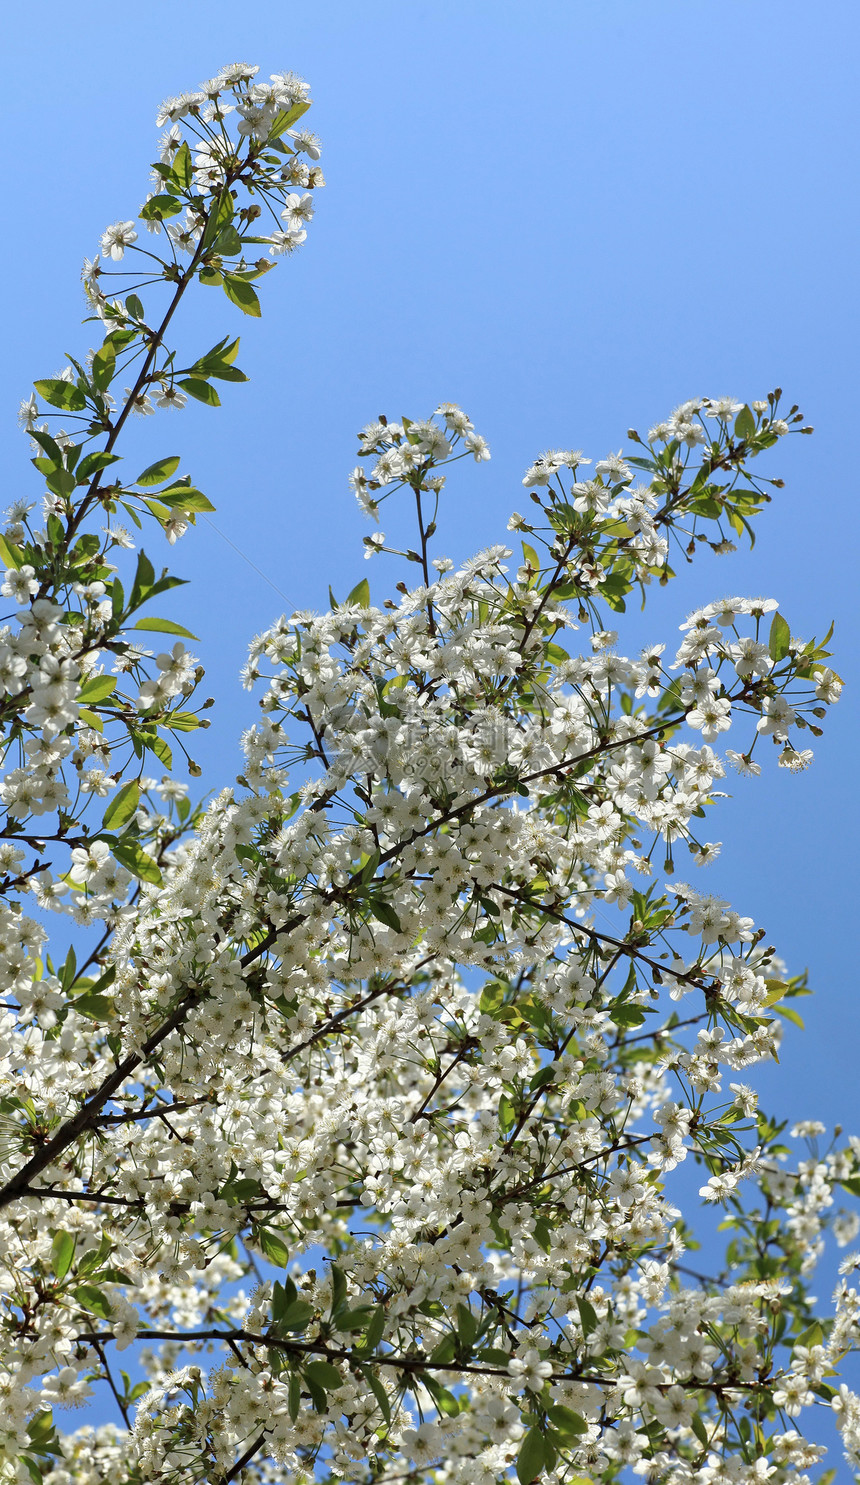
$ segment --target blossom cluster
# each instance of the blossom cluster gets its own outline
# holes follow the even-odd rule
[[[406,489],[416,544],[367,540],[420,574],[375,605],[366,579],[326,613],[285,615],[253,641],[243,679],[261,702],[237,783],[192,809],[184,782],[143,771],[150,753],[171,770],[170,741],[202,724],[187,706],[201,675],[173,621],[145,617],[136,626],[180,638],[152,656],[139,649],[129,618],[174,582],[141,554],[122,586],[116,506],[174,535],[209,503],[163,459],[126,484],[107,475],[126,415],[159,388],[211,400],[211,379],[241,380],[227,339],[180,374],[134,301],[110,301],[90,270],[90,295],[108,334],[87,365],[36,387],[99,451],[31,424],[46,485],[43,532],[17,507],[6,526],[4,594],[19,607],[3,631],[4,840],[0,844],[0,1100],[0,1479],[53,1485],[416,1479],[443,1485],[640,1478],[658,1485],[806,1485],[826,1450],[813,1439],[815,1408],[835,1415],[852,1471],[860,1470],[860,1398],[841,1377],[860,1340],[857,1254],[844,1258],[830,1315],[808,1289],[829,1244],[853,1244],[860,1220],[836,1195],[860,1196],[860,1142],[801,1119],[788,1135],[759,1108],[751,1070],[774,1057],[806,981],[789,973],[754,920],[678,875],[676,852],[702,868],[720,848],[699,835],[732,768],[760,775],[768,757],[798,773],[841,686],[824,641],[798,639],[773,598],[719,597],[685,618],[674,640],[625,656],[614,624],[631,590],[670,580],[672,550],[727,549],[770,497],[749,466],[802,421],[775,393],[757,403],[698,398],[592,466],[580,451],[547,451],[525,473],[531,511],[510,517],[523,553],[497,542],[458,567],[430,547],[443,519],[448,464],[490,452],[462,409],[444,402],[430,418],[367,425],[351,483],[366,514]],[[303,234],[316,175],[317,141],[292,129],[309,101],[301,80],[238,65],[162,106],[157,188],[141,216],[172,244],[162,275],[176,297],[196,275],[254,313],[243,248],[262,239],[249,235],[258,202],[237,210],[238,188],[283,199],[286,233]],[[676,1169],[693,1161],[702,1202],[723,1207],[724,1255],[712,1275],[690,1266],[691,1226],[678,1210]],[[54,1411],[83,1406],[102,1389],[118,1420],[59,1435]],[[107,391],[130,346],[144,359],[120,414]],[[102,926],[55,964],[47,924]],[[112,263],[135,249],[135,223],[118,223],[102,241]],[[83,816],[96,800],[109,801],[96,829]]]

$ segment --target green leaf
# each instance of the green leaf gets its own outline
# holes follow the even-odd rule
[[[351,590],[346,599],[346,605],[354,605],[365,608],[370,606],[370,591],[368,579],[363,579]]]
[[[76,997],[73,1003],[73,1009],[95,1021],[102,1022],[111,1020],[116,1013],[113,999],[109,997],[88,993]]]
[[[756,428],[755,416],[749,406],[745,405],[735,420],[734,431],[737,438],[745,440],[753,436]]]
[[[182,203],[169,194],[160,194],[152,197],[140,210],[139,217],[145,221],[158,221],[170,218],[180,213],[182,209]],[[140,314],[135,317],[140,318]]]
[[[164,718],[161,724],[164,727],[186,732],[198,730],[201,724],[199,718],[192,713],[180,711],[174,711]]]
[[[146,468],[134,483],[144,487],[154,486],[165,482],[175,471],[178,467],[180,462],[180,456],[169,456],[154,463]]]
[[[95,677],[88,681],[81,687],[77,698],[80,704],[89,705],[106,700],[116,690],[117,678],[102,675]]]
[[[474,1343],[478,1330],[478,1323],[470,1308],[461,1302],[456,1305],[456,1317],[457,1331],[460,1341],[465,1347],[470,1348]]]
[[[371,1367],[359,1364],[359,1370],[373,1393],[375,1397],[386,1423],[390,1423],[391,1419],[390,1404],[383,1385]]]
[[[332,1284],[331,1314],[333,1315],[344,1303],[347,1297],[347,1283],[344,1273],[336,1264],[332,1264],[330,1269]]]
[[[577,1296],[577,1306],[582,1324],[583,1332],[586,1338],[591,1335],[598,1325],[598,1318],[596,1312],[590,1302],[582,1296]]]
[[[154,735],[145,737],[144,741],[145,745],[164,765],[166,769],[171,770],[173,766],[172,750],[166,740],[156,732]]]
[[[171,162],[170,177],[181,189],[185,189],[191,184],[193,176],[193,167],[188,142],[184,141]]]
[[[271,1229],[261,1228],[258,1234],[258,1241],[263,1252],[270,1261],[279,1267],[284,1268],[289,1260],[289,1249],[280,1234]]]
[[[584,1434],[587,1430],[588,1425],[582,1417],[566,1406],[558,1404],[550,1406],[547,1410],[547,1416],[560,1433],[576,1436]]]
[[[222,255],[231,257],[241,255],[242,247],[242,241],[232,224],[227,224],[219,232],[213,244],[215,251]]]
[[[344,1386],[344,1380],[338,1368],[328,1361],[320,1360],[315,1360],[306,1364],[304,1372],[315,1384],[327,1390],[332,1390]]]
[[[458,1416],[460,1409],[457,1398],[447,1389],[434,1378],[426,1373],[422,1379],[424,1386],[430,1394],[440,1413],[444,1415],[453,1417]]]
[[[7,569],[17,569],[24,565],[24,554],[18,546],[13,543],[4,535],[0,534],[0,560]]]
[[[286,1308],[278,1319],[278,1328],[288,1331],[300,1332],[306,1329],[315,1312],[314,1306],[310,1302],[303,1300],[296,1300]]]
[[[260,303],[256,292],[251,285],[234,275],[224,274],[224,289],[229,299],[241,309],[243,313],[257,317],[261,315]]]
[[[520,1485],[528,1485],[540,1475],[544,1467],[546,1459],[546,1442],[539,1428],[532,1428],[526,1434],[519,1449],[516,1465],[516,1472]]]
[[[187,511],[200,512],[215,512],[215,507],[202,492],[190,485],[178,484],[167,489],[158,491],[158,500],[168,507]]]
[[[195,640],[199,638],[182,626],[168,619],[159,618],[154,616],[147,616],[137,621],[133,628],[138,630],[170,634]]]
[[[269,141],[273,141],[281,137],[283,133],[305,113],[310,106],[310,102],[298,101],[292,105],[289,110],[280,112],[276,117],[268,136]]]
[[[144,317],[144,308],[142,302],[138,296],[134,294],[129,294],[126,298],[126,308],[129,314],[138,321],[143,321]]]
[[[74,384],[61,379],[43,379],[34,382],[34,387],[41,397],[51,405],[67,411],[82,411],[86,406],[86,399],[84,393]]]
[[[75,1236],[68,1232],[60,1230],[55,1233],[52,1244],[51,1264],[53,1273],[58,1281],[63,1281],[71,1266],[75,1252],[76,1240]]]
[[[91,985],[88,993],[99,994],[109,987],[115,981],[116,971],[115,966],[109,966],[95,982]]]
[[[710,1442],[706,1427],[700,1414],[696,1412],[691,1420],[691,1426],[698,1440],[705,1448],[709,1447]]]
[[[125,836],[112,846],[113,855],[119,863],[139,879],[158,885],[162,885],[162,874],[155,860],[145,852],[138,842]]]
[[[504,1135],[513,1127],[515,1120],[515,1111],[512,1103],[507,1094],[503,1093],[500,1098],[498,1108],[499,1127]]]
[[[445,1333],[430,1354],[430,1359],[434,1364],[445,1365],[452,1362],[457,1352],[457,1337],[450,1331]]]
[[[116,349],[108,339],[94,354],[92,364],[92,370],[93,382],[98,389],[103,391],[108,388],[113,378],[116,367]]]
[[[111,464],[120,460],[120,456],[103,451],[87,454],[76,468],[75,473],[76,483],[80,485],[86,482],[96,473],[107,467]]]
[[[371,1354],[376,1350],[383,1336],[385,1330],[386,1314],[384,1306],[380,1304],[375,1309],[362,1344],[362,1348],[366,1353]]]
[[[609,1007],[609,1019],[620,1028],[630,1028],[640,1026],[645,1022],[645,1011],[637,1005],[623,1004]]]
[[[82,1308],[106,1320],[110,1318],[111,1311],[107,1297],[100,1289],[92,1285],[86,1284],[77,1287],[74,1291],[74,1297]]]
[[[63,464],[63,456],[62,451],[52,437],[46,432],[40,429],[34,429],[31,436],[57,466]]]
[[[134,815],[138,806],[140,793],[137,781],[132,780],[119,790],[106,809],[102,823],[102,827],[109,830],[118,829],[129,821]]]
[[[214,388],[210,386],[208,382],[194,378],[184,378],[178,382],[178,386],[190,396],[207,405],[215,407],[220,406],[220,399]]]
[[[68,469],[60,468],[46,475],[46,484],[52,493],[62,496],[68,496],[74,490],[76,483],[75,477]],[[49,526],[49,535],[51,534]]]
[[[333,1322],[339,1331],[352,1332],[363,1330],[368,1323],[373,1313],[373,1307],[366,1305],[361,1305],[353,1308],[339,1310],[334,1318]]]
[[[769,653],[772,659],[777,662],[784,658],[788,654],[791,637],[790,628],[787,622],[780,613],[776,612],[773,617],[770,632],[768,645]]]
[[[382,923],[398,932],[402,931],[401,923],[396,913],[390,904],[380,899],[369,899],[368,905],[372,916]]]

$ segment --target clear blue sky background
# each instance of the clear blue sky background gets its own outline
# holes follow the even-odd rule
[[[344,480],[354,461],[355,431],[375,414],[426,416],[442,398],[461,402],[493,446],[493,462],[452,481],[441,546],[456,559],[504,535],[509,510],[523,506],[522,470],[543,447],[577,445],[598,458],[693,394],[761,396],[779,382],[818,430],[779,448],[766,472],[785,475],[787,488],[760,521],[756,553],[702,558],[627,626],[629,645],[673,637],[688,608],[731,591],[778,596],[795,632],[808,636],[837,619],[837,669],[855,672],[857,509],[853,455],[857,379],[857,64],[860,18],[856,0],[830,0],[816,12],[798,0],[592,0],[388,0],[180,4],[156,0],[95,15],[49,0],[37,9],[11,8],[5,23],[5,161],[3,440],[10,498],[34,487],[14,412],[31,383],[85,348],[78,271],[107,222],[134,215],[146,192],[157,102],[240,58],[310,79],[328,183],[305,249],[263,283],[264,321],[243,320],[220,294],[200,290],[184,321],[183,342],[202,350],[228,331],[241,334],[250,387],[224,387],[224,408],[151,418],[133,430],[141,464],[175,451],[218,507],[217,524],[296,606],[320,606],[367,575],[379,600],[399,573],[362,561],[363,524]],[[856,680],[834,715],[811,772],[798,778],[772,768],[760,782],[737,780],[707,833],[724,841],[723,857],[698,880],[762,922],[794,970],[808,963],[819,994],[806,1008],[809,1033],[788,1035],[781,1068],[758,1077],[777,1111],[860,1125],[855,1076],[860,1054],[855,963]],[[236,771],[235,738],[255,708],[236,680],[249,637],[281,612],[285,603],[203,522],[173,553],[174,569],[193,580],[168,610],[196,631],[218,707],[198,754],[213,786]]]

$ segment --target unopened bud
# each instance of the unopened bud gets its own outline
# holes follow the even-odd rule
[[[632,428],[628,428],[627,435],[628,439],[636,443],[641,443],[642,441],[637,431]]]
[[[196,778],[202,776],[202,769],[194,760],[190,759],[188,761],[188,771],[191,777]]]
[[[202,709],[208,709],[215,705],[215,699],[212,697],[206,699],[203,703]]]

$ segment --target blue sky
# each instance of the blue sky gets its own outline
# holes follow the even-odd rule
[[[145,194],[157,103],[238,58],[298,71],[311,81],[328,185],[304,250],[262,284],[263,322],[244,320],[221,296],[199,291],[183,322],[182,341],[202,351],[227,332],[241,333],[249,387],[224,386],[224,406],[149,419],[133,431],[142,464],[174,452],[218,507],[217,525],[295,606],[319,607],[366,575],[380,600],[400,573],[362,560],[363,523],[346,485],[358,428],[376,414],[424,416],[443,398],[461,402],[492,446],[493,462],[452,480],[439,545],[455,559],[504,536],[508,513],[523,506],[522,470],[545,446],[579,446],[598,458],[693,394],[760,396],[779,383],[817,428],[770,457],[788,485],[759,522],[755,553],[699,560],[622,630],[622,647],[673,637],[688,608],[730,592],[772,594],[805,637],[837,621],[837,668],[849,681],[855,670],[857,510],[851,449],[857,369],[857,5],[833,0],[816,17],[796,0],[648,0],[534,0],[530,7],[507,0],[320,0],[308,7],[261,0],[246,13],[225,1],[118,8],[86,23],[72,6],[45,0],[36,24],[18,7],[5,23],[7,130],[19,143],[5,154],[6,355],[3,365],[3,455],[14,470],[10,498],[35,486],[13,413],[32,382],[86,347],[78,272],[108,222],[134,214]],[[722,858],[697,880],[763,923],[794,971],[808,963],[819,995],[806,1005],[808,1035],[788,1035],[780,1068],[758,1076],[775,1110],[860,1126],[855,1077],[860,1051],[851,924],[854,920],[856,681],[836,710],[809,774],[734,781],[707,834],[724,842]],[[173,553],[173,568],[193,583],[174,596],[170,613],[196,631],[217,708],[198,755],[213,786],[237,768],[236,737],[255,709],[235,680],[250,638],[286,606],[214,529],[202,523]]]

